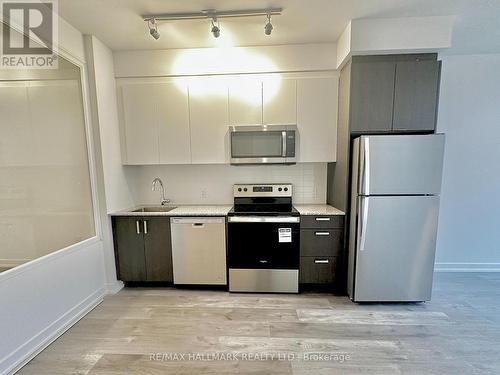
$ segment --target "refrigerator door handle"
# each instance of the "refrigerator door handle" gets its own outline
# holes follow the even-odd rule
[[[369,198],[365,197],[361,198],[362,202],[361,203],[361,208],[360,237],[359,251],[363,251],[365,250],[366,238],[366,232],[368,215],[369,203]]]
[[[363,137],[364,149],[364,161],[363,182],[364,182],[363,193],[365,195],[369,195],[370,193],[370,148],[369,137]]]

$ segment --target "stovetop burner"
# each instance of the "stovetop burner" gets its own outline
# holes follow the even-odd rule
[[[230,216],[240,215],[283,216],[281,215],[299,216],[299,212],[292,205],[292,184],[270,184],[262,185],[238,184],[233,187],[234,202],[234,206],[229,213]]]
[[[250,216],[258,215],[267,216],[280,216],[284,215],[295,216],[300,216],[300,214],[295,207],[291,206],[286,208],[279,209],[275,207],[266,209],[259,207],[248,207],[242,208],[235,205],[228,213],[229,216],[236,216],[234,215],[243,216],[247,215]]]

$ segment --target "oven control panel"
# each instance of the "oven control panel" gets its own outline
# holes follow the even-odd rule
[[[236,197],[292,197],[292,184],[235,184],[233,188],[233,196]]]

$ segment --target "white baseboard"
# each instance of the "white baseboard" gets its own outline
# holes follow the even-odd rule
[[[32,260],[33,259],[0,259],[0,268],[13,268],[25,263],[26,263]]]
[[[100,303],[102,302],[105,291],[104,288],[101,288],[89,296],[83,301],[68,311],[58,319],[29,340],[20,346],[0,361],[0,369],[5,368],[4,374],[14,374],[21,368],[42,351],[76,323]]]
[[[471,263],[449,262],[450,263],[444,262],[437,262],[435,265],[435,272],[500,272],[500,263]]]
[[[120,290],[124,288],[124,284],[122,281],[118,280],[114,281],[116,282],[106,284],[106,294],[115,294],[119,292]]]

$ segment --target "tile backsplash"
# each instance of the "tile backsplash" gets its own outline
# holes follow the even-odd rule
[[[240,166],[222,165],[172,165],[150,166],[126,166],[126,173],[129,183],[129,188],[136,204],[158,204],[160,199],[160,191],[151,191],[151,182],[156,177],[160,177],[165,185],[167,198],[171,199],[173,204],[231,204],[233,200],[232,193],[232,185],[236,183],[292,183],[294,187],[294,203],[316,203],[320,204],[326,202],[326,185],[327,163],[303,163],[289,166],[279,165]]]

